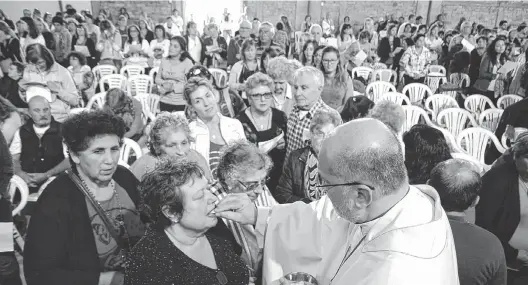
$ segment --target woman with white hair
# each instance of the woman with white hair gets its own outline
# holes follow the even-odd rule
[[[182,116],[167,112],[163,112],[156,117],[152,124],[148,138],[149,153],[142,156],[131,165],[130,170],[137,179],[141,181],[144,175],[152,171],[161,163],[166,160],[176,160],[174,161],[186,160],[197,163],[202,170],[205,176],[209,180],[213,179],[207,162],[203,156],[191,148],[193,141],[190,128],[186,118]]]
[[[269,75],[274,82],[273,97],[273,107],[284,112],[287,117],[293,109],[295,104],[292,93],[293,75],[297,69],[301,68],[302,64],[296,60],[289,60],[284,57],[277,57],[270,60],[268,64],[267,74]]]

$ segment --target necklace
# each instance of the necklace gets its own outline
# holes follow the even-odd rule
[[[271,110],[272,109],[268,110],[264,116],[261,116],[257,121],[257,117],[252,114],[254,113],[250,110],[249,109],[249,114],[250,118],[253,122],[253,123],[258,130],[263,131],[269,129],[271,125]]]

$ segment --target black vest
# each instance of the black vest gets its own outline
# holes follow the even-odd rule
[[[51,169],[64,160],[63,144],[63,140],[61,132],[61,124],[52,119],[49,129],[44,133],[40,139],[35,132],[33,126],[33,121],[29,120],[26,124],[21,127],[19,132],[22,146],[21,150],[20,161],[22,170],[28,173],[43,173]]]

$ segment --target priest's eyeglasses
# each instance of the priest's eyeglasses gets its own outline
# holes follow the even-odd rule
[[[322,190],[328,191],[329,188],[340,186],[357,186],[361,185],[365,186],[369,188],[373,191],[375,188],[371,186],[358,182],[348,182],[350,183],[332,184],[318,185],[317,187],[321,189]]]

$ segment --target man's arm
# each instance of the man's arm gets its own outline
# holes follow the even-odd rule
[[[45,173],[48,179],[49,178],[53,176],[56,176],[61,173],[71,168],[70,162],[67,156],[66,158],[64,158],[62,162],[61,162],[57,165]]]

